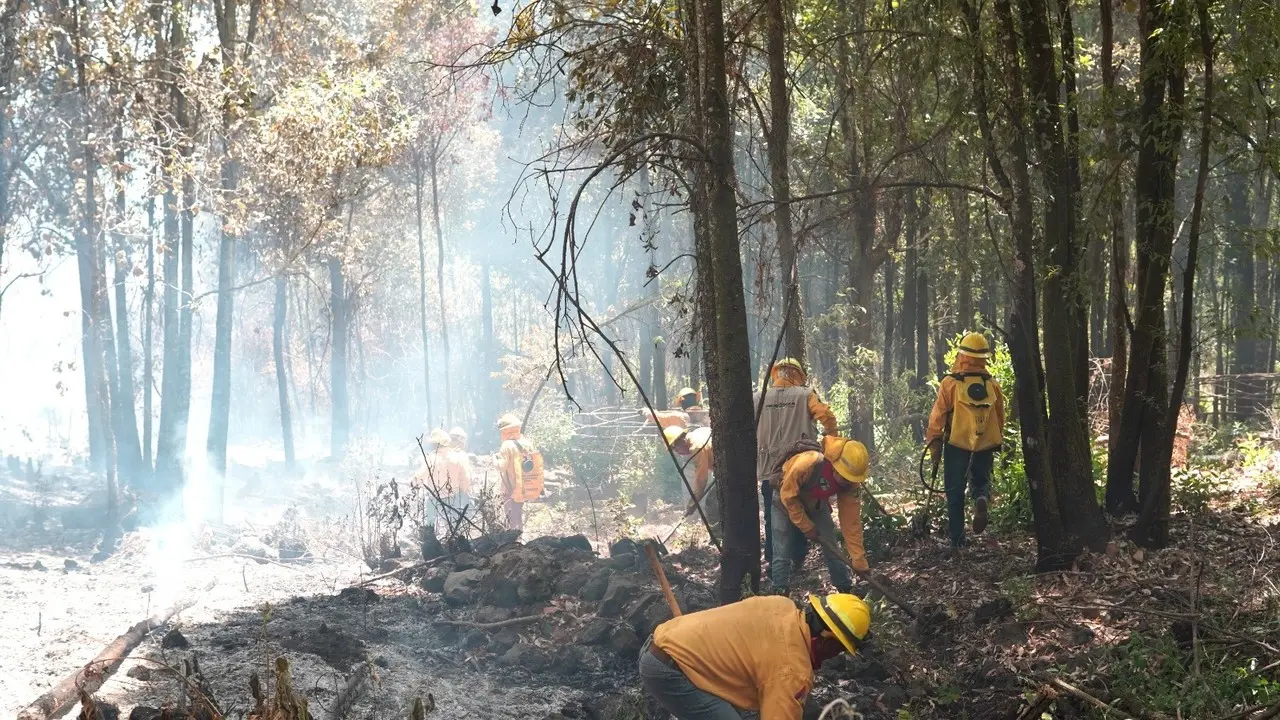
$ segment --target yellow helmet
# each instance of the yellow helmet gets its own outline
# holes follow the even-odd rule
[[[676,398],[683,398],[691,395],[695,397],[698,395],[697,391],[690,387],[685,387],[678,391]]]
[[[521,420],[515,415],[511,413],[507,413],[500,417],[497,424],[499,429],[505,429],[511,427],[520,427],[522,424]]]
[[[437,428],[432,431],[430,435],[429,440],[431,443],[442,447],[450,445],[451,439],[448,433],[444,429]]]
[[[834,438],[824,438],[824,455],[832,465],[838,474],[850,483],[860,483],[865,481],[868,472],[869,460],[865,445],[854,439]]]
[[[771,378],[776,382],[780,375],[787,373],[798,377],[792,381],[803,383],[806,377],[804,369],[800,362],[794,358],[789,357],[781,359],[774,363],[770,371]]]
[[[959,355],[982,359],[990,358],[992,354],[988,340],[981,334],[972,332],[967,334],[962,338],[958,348]]]
[[[810,604],[826,626],[851,655],[856,655],[860,642],[868,635],[871,617],[868,605],[860,598],[855,595],[846,593],[834,593],[823,596],[809,595]]]
[[[670,426],[663,429],[662,433],[667,443],[668,444],[673,446],[683,439],[687,433],[686,429],[676,426]]]

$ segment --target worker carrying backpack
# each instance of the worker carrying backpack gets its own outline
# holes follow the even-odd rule
[[[538,499],[542,494],[544,486],[544,466],[542,454],[527,440],[522,439],[515,441],[519,452],[516,470],[519,476],[520,497],[514,499],[519,502],[526,502]]]
[[[769,480],[775,489],[780,486],[783,474],[783,465],[793,457],[803,452],[815,451],[823,454],[823,445],[817,441],[805,438],[796,441],[785,450],[771,469]]]
[[[980,372],[949,373],[955,381],[954,388],[955,395],[949,429],[948,444],[969,451],[980,451],[996,447],[1002,443],[1002,429],[996,426],[994,408],[996,393],[991,375]]]

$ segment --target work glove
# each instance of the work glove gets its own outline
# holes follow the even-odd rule
[[[851,558],[853,569],[860,574],[864,574],[869,573],[869,566],[865,554],[862,554]]]
[[[935,468],[940,464],[942,447],[941,439],[934,439],[929,443],[928,447],[930,454],[933,467]]]

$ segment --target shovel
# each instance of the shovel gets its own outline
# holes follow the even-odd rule
[[[913,619],[919,620],[918,614],[914,608],[899,597],[882,583],[872,576],[869,571],[856,569],[842,548],[838,546],[825,536],[819,535],[818,540],[823,547],[834,555],[854,572],[867,581],[869,585],[891,602],[900,608]]]
[[[664,556],[668,553],[664,544],[655,539],[650,539],[643,543],[651,568],[660,584],[662,592],[674,617],[680,617],[682,614],[672,590],[658,559],[659,549]]]

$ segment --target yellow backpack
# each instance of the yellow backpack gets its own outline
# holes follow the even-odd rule
[[[544,466],[542,454],[528,441],[521,439],[516,442],[520,454],[517,460],[517,465],[516,469],[520,479],[518,498],[512,498],[518,502],[526,502],[538,499],[542,494],[544,487]]]
[[[968,372],[949,374],[955,380],[954,389],[955,394],[950,422],[948,444],[965,450],[976,451],[990,449],[1002,443],[1002,428],[996,426],[993,409],[996,397],[994,383],[987,373]]]

